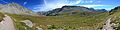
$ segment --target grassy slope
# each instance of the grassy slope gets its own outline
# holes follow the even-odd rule
[[[41,27],[46,30],[51,29],[60,29],[58,28],[71,29],[79,28],[84,29],[82,30],[87,29],[94,30],[102,27],[103,23],[106,19],[106,18],[108,15],[108,13],[103,13],[101,14],[88,16],[84,16],[82,17],[78,15],[79,16],[32,16],[18,15],[14,14],[10,14],[8,15],[12,17],[16,20],[15,21],[17,28],[17,30],[19,29],[20,30],[29,30],[29,29],[33,30],[37,29],[34,27],[39,26]],[[28,20],[32,21],[35,26],[34,26],[31,28],[27,26],[23,23],[19,22],[23,20]],[[46,25],[51,25],[55,27],[49,27]],[[27,27],[27,29],[24,28]],[[42,26],[40,26],[40,25],[41,25]],[[81,27],[82,27],[83,28],[81,28]]]
[[[112,19],[112,23],[117,23],[115,24],[119,23],[117,28],[119,29],[117,30],[120,30],[120,11],[118,10],[114,11],[113,11],[111,16],[110,16]]]
[[[0,13],[0,23],[3,19],[4,17],[4,14],[2,13]]]

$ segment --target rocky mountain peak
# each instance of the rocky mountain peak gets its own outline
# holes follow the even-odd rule
[[[6,4],[2,5],[1,3],[0,8],[1,6],[0,10],[1,8],[0,12],[8,13],[13,14],[25,14],[29,15],[36,14],[34,12],[20,5],[16,3],[13,2],[11,3]]]

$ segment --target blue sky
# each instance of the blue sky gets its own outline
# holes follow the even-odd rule
[[[13,2],[17,3],[23,6],[36,12],[39,11],[46,11],[51,10],[57,8],[59,8],[65,5],[72,5],[79,6],[83,6],[91,8],[100,9],[105,9],[109,10],[115,7],[120,5],[120,0],[0,0],[1,5],[2,4],[5,4]]]

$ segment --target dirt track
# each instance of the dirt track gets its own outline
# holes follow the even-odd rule
[[[12,19],[7,15],[6,14],[4,18],[2,19],[5,19],[1,22],[0,23],[0,30],[16,30]]]
[[[111,20],[111,18],[109,18],[105,23],[105,25],[104,25],[102,30],[114,30],[112,26],[112,24],[110,24]]]

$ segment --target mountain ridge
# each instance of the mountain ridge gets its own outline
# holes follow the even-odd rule
[[[32,15],[37,14],[31,10],[24,7],[16,3],[12,2],[13,3],[3,4],[5,5],[1,4],[0,7],[0,12],[13,14],[21,14]]]
[[[48,16],[53,14],[54,15],[58,15],[60,13],[66,13],[79,12],[88,12],[97,13],[108,12],[107,10],[103,9],[99,9],[89,8],[82,6],[62,6],[64,7],[54,9],[47,12],[42,13],[44,12],[40,13],[40,12],[37,13],[43,15]]]

